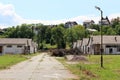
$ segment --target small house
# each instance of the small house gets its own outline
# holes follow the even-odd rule
[[[81,50],[83,54],[101,54],[101,35],[97,35],[99,36],[92,36],[89,38],[82,38],[84,39],[80,41],[80,44],[78,43],[79,41],[78,41],[74,44],[74,48],[75,47],[79,49],[80,49],[80,52]],[[103,35],[102,38],[103,42],[102,47],[103,47],[102,52],[104,54],[120,54],[120,36],[114,35],[110,36],[112,35]]]
[[[86,28],[88,28],[95,23],[93,20],[86,20],[83,22],[83,26]]]
[[[102,49],[103,54],[120,54],[120,36],[112,36],[104,35],[103,38],[103,43],[102,47],[103,45],[103,51]],[[90,40],[91,40],[90,46],[91,44],[91,50],[92,52],[90,53],[99,54],[100,54],[101,46],[101,36],[92,36]]]
[[[8,54],[6,53],[11,54],[18,54],[29,53],[33,53],[37,51],[37,47],[36,43],[31,40],[33,39],[19,38],[0,38],[0,54]]]

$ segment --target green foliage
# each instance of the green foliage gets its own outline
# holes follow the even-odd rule
[[[33,37],[32,28],[31,30],[30,25],[24,24],[20,25],[22,26],[18,26],[15,28],[16,27],[8,28],[4,35],[7,37],[12,38],[32,38]]]
[[[72,47],[73,43],[74,42],[81,39],[87,35],[87,33],[85,36],[85,28],[83,26],[79,25],[75,26],[71,28],[68,28],[65,33],[65,37],[67,42],[69,43],[70,47]]]
[[[90,27],[92,29],[96,29],[94,30],[100,31],[100,26],[96,24],[92,24]]]
[[[46,34],[45,36],[46,30],[47,27],[43,25],[38,25],[37,28],[38,30],[37,37],[38,49],[43,49],[43,41],[45,40]],[[39,44],[40,44],[40,45],[39,46]]]
[[[52,28],[52,37],[57,45],[57,47],[58,49],[63,48],[67,47],[66,46],[66,44],[64,36],[64,32],[65,32],[63,27],[59,25],[60,26],[58,26],[54,28]]]
[[[104,35],[116,35],[116,33],[114,29],[112,27],[108,26],[101,26],[103,27],[103,31],[102,29]]]
[[[57,45],[46,44],[46,47],[49,49],[53,49],[57,48]]]
[[[118,26],[120,23],[120,17],[118,17],[116,18],[111,21],[112,25],[112,28],[115,28],[117,24]]]
[[[118,24],[117,26],[116,24],[115,30],[118,35],[120,35],[120,24]]]
[[[51,32],[51,28],[48,26],[45,33],[45,37],[46,43],[50,43],[51,41],[51,36],[52,36]]]
[[[27,59],[28,58],[23,57],[25,56],[19,55],[3,55],[1,56],[0,57],[0,69],[4,69],[9,68],[9,66],[13,65],[19,62]]]
[[[120,65],[119,60],[120,62],[120,56],[118,55],[104,55],[104,68],[101,68],[100,65],[100,55],[92,55],[90,56],[91,57],[87,56],[88,62],[84,62],[80,61],[82,62],[75,64],[67,64],[65,59],[62,58],[62,59],[59,58],[58,60],[64,64],[71,72],[72,70],[72,73],[78,75],[80,79],[78,80],[119,80],[120,76],[119,74],[120,72]]]
[[[110,27],[109,27],[106,33],[108,35],[116,35],[117,34],[115,30]]]
[[[90,37],[90,35],[99,35],[101,34],[100,29],[101,29],[100,25],[94,24],[89,27],[90,29],[94,29],[98,31],[91,32],[84,28],[83,26],[79,25],[74,26],[70,28],[64,28],[64,24],[61,24],[57,25],[50,27],[52,26],[46,26],[42,24],[38,23],[40,24],[25,24],[19,25],[15,27],[14,26],[12,27],[7,29],[4,33],[0,35],[1,38],[7,37],[8,38],[31,38],[38,43],[38,49],[43,49],[45,46],[45,44],[57,45],[57,48],[66,48],[66,44],[67,45],[72,48],[73,43],[77,41],[78,40],[80,40],[85,37]],[[116,18],[111,21],[111,25],[107,26],[102,26],[102,31],[103,35],[120,35],[120,18],[118,18],[120,17]],[[34,33],[34,29],[36,28],[37,34]]]

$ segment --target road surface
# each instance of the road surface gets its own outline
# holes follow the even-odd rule
[[[0,80],[63,80],[76,79],[76,76],[72,74],[71,73],[71,72],[67,70],[64,66],[53,57],[52,57],[48,55],[46,54],[48,53],[42,53],[42,54],[35,56],[30,59],[26,61],[24,61],[15,65],[11,67],[9,68],[11,69],[1,70],[0,73]]]

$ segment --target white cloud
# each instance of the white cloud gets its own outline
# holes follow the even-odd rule
[[[46,20],[32,20],[24,19],[22,23],[37,23],[50,24],[57,24],[64,23],[68,21],[75,21],[81,24],[82,24],[83,21],[88,20],[95,20],[96,23],[99,19],[99,17],[91,16],[79,16],[77,17],[67,19],[57,20],[48,21]]]
[[[1,28],[11,26],[13,26],[18,24],[24,19],[21,17],[17,14],[16,13],[13,5],[11,4],[5,4],[7,5],[0,3],[0,20],[1,18],[0,22],[0,26]]]
[[[83,21],[88,20],[94,20],[96,24],[100,19],[100,17],[93,15],[85,15],[79,16],[72,18],[67,19],[55,20],[50,21],[48,20],[35,20],[25,19],[16,13],[15,10],[14,6],[11,4],[4,4],[0,3],[0,28],[2,28],[10,26],[14,26],[24,23],[35,23],[50,24],[57,24],[64,23],[68,21],[75,21],[79,23],[80,24],[82,24]],[[108,16],[109,18],[110,19],[115,18],[119,16],[120,18],[120,13],[116,13],[118,14],[112,14]]]
[[[108,16],[110,20],[114,18],[120,17],[120,13],[114,13],[116,14],[112,14]]]

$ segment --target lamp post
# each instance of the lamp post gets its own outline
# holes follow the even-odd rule
[[[101,30],[101,47],[100,51],[101,57],[101,67],[103,67],[103,40],[102,27],[102,22],[103,16],[103,12],[100,8],[100,7],[95,6],[95,8],[101,12],[101,24],[100,22]]]

